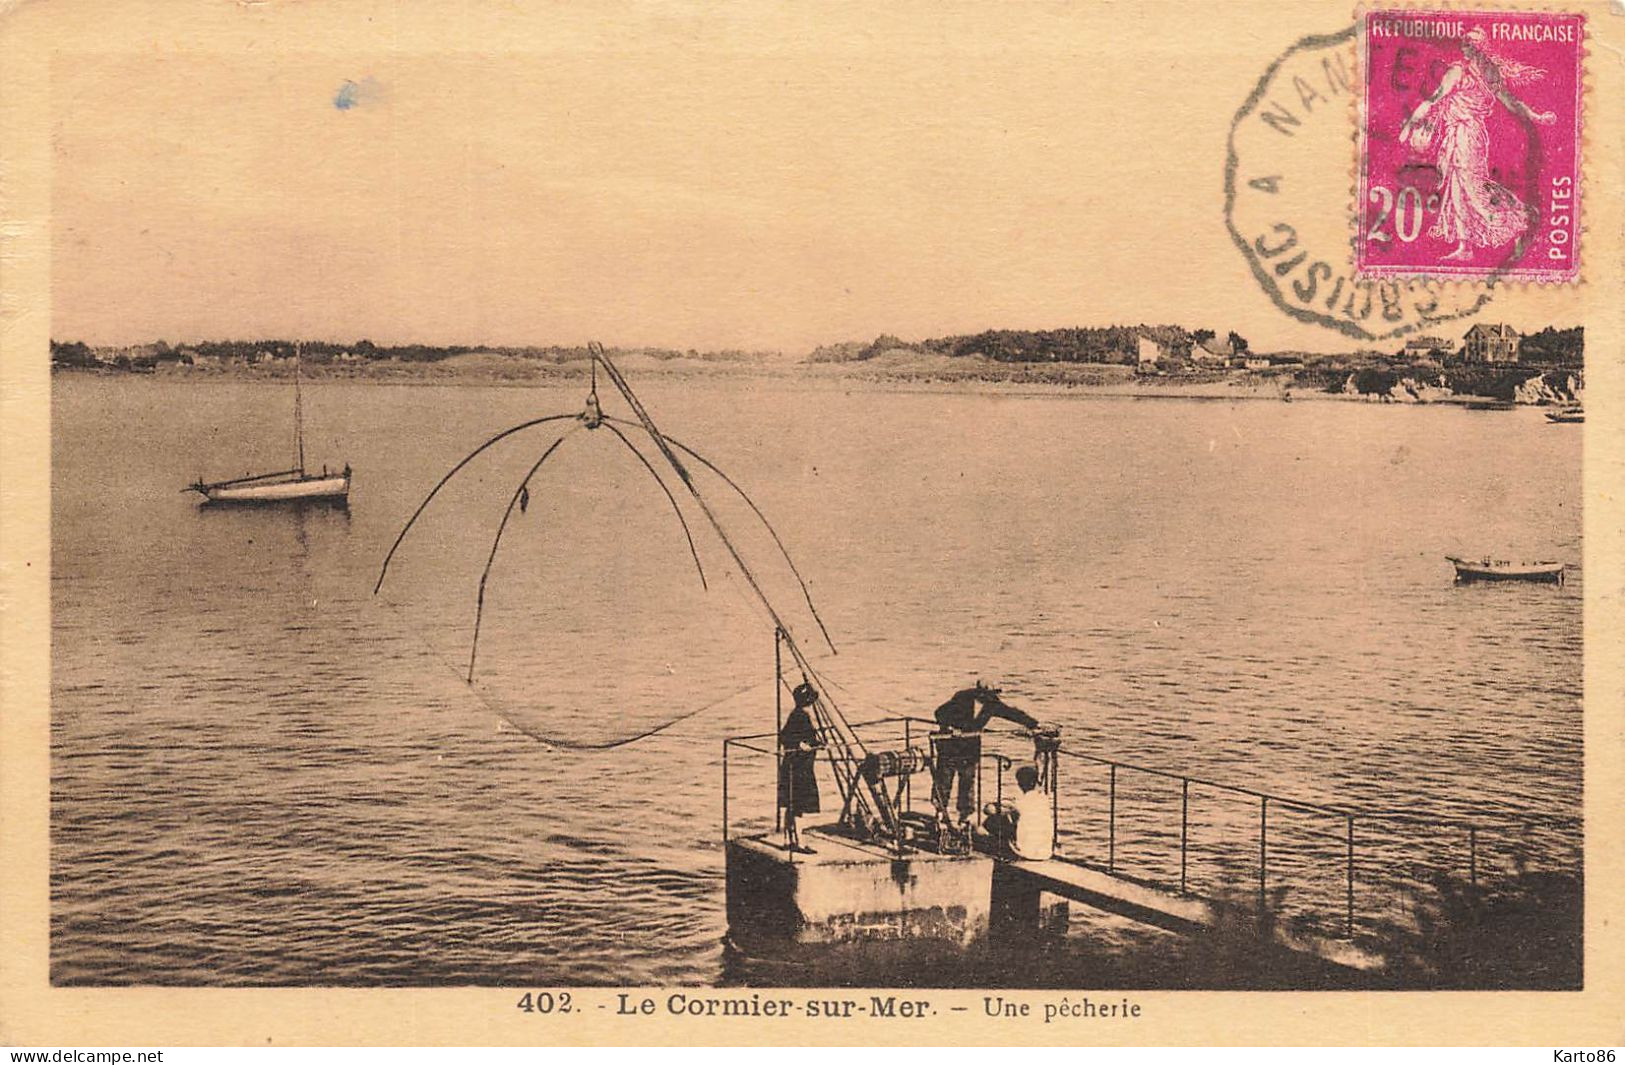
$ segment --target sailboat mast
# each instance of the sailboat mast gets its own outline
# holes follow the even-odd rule
[[[301,376],[302,376],[302,358],[301,345],[296,341],[295,348],[295,411],[297,462],[297,469],[302,478],[305,473],[305,462],[303,432]]]

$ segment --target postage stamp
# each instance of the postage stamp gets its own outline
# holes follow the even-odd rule
[[[1355,241],[1356,271],[1361,277],[1483,279],[1564,282],[1579,277],[1581,103],[1585,16],[1576,13],[1433,11],[1366,12],[1360,23],[1364,77],[1360,126],[1358,225]]]

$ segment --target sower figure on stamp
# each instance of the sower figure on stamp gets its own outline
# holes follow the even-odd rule
[[[973,791],[975,777],[982,751],[980,733],[992,717],[1000,717],[1032,730],[1039,726],[1035,718],[1001,701],[998,691],[979,683],[973,687],[957,692],[935,710],[934,717],[941,730],[934,738],[935,758],[933,766],[933,802],[941,822],[949,821],[949,806],[957,782],[956,811],[961,827],[967,824],[975,807]],[[982,710],[978,713],[976,707],[979,702]]]
[[[1490,177],[1490,137],[1488,119],[1498,102],[1522,119],[1548,126],[1557,121],[1553,112],[1536,112],[1511,93],[1511,88],[1539,80],[1546,72],[1488,50],[1484,30],[1476,27],[1462,39],[1463,61],[1448,66],[1433,93],[1419,104],[1401,126],[1398,139],[1419,154],[1432,154],[1437,161],[1441,184],[1438,216],[1427,235],[1457,242],[1455,249],[1441,257],[1446,260],[1466,260],[1472,256],[1472,248],[1498,247],[1524,235],[1536,214],[1510,190]]]
[[[783,812],[786,846],[794,853],[810,854],[815,852],[801,844],[796,820],[799,815],[820,812],[820,799],[815,772],[817,753],[825,744],[808,709],[817,698],[817,691],[805,681],[793,690],[794,707],[785,719],[779,733],[780,762],[778,780],[778,804]]]

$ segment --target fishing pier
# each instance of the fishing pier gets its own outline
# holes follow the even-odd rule
[[[600,345],[592,344],[589,391],[580,409],[536,416],[488,437],[442,476],[406,521],[382,563],[373,594],[380,592],[398,548],[441,490],[490,447],[534,428],[553,436],[509,495],[478,581],[465,681],[474,684],[487,584],[505,532],[529,508],[531,481],[568,438],[594,436],[628,452],[656,483],[680,526],[702,592],[709,589],[701,547],[731,566],[775,633],[776,731],[722,742],[722,825],[730,938],[747,948],[891,941],[935,941],[964,946],[1015,937],[1067,914],[1072,904],[1185,937],[1244,928],[1256,944],[1350,971],[1379,970],[1389,932],[1464,885],[1476,897],[1482,883],[1527,874],[1533,855],[1578,883],[1581,826],[1576,820],[1510,821],[1438,816],[1429,811],[1344,808],[1105,756],[1001,701],[998,691],[979,684],[956,694],[931,720],[897,715],[853,723],[796,637],[786,615],[797,617],[833,655],[837,650],[782,539],[741,485],[689,445],[663,432]],[[773,601],[708,497],[716,491],[735,495],[775,545],[768,562],[782,566],[799,591],[786,610]],[[1049,844],[1017,857],[1008,839],[1030,831],[1047,804]],[[632,735],[578,749],[607,750],[647,738],[705,710],[704,705]],[[598,397],[600,370],[633,417],[606,413]],[[819,774],[834,780],[838,813],[817,800]],[[1016,819],[1003,808],[1020,775]],[[987,727],[992,716],[1021,728]]]
[[[1073,905],[1185,937],[1244,928],[1264,946],[1337,968],[1370,973],[1384,968],[1383,933],[1447,877],[1474,889],[1526,868],[1532,849],[1548,855],[1559,848],[1543,832],[1578,828],[1576,824],[1449,820],[1409,811],[1354,811],[1086,753],[1023,730],[985,729],[974,784],[977,812],[1014,793],[1013,768],[1037,764],[1048,804],[1056,851],[1047,861],[1017,860],[974,819],[967,846],[943,845],[930,795],[929,751],[940,730],[935,720],[896,716],[852,725],[844,750],[827,750],[829,757],[899,766],[886,795],[894,799],[900,832],[867,831],[847,800],[834,822],[801,830],[810,855],[787,850],[769,790],[781,756],[772,733],[732,737],[723,742],[722,810],[730,936],[751,949],[888,940],[933,940],[968,946],[1065,922]]]

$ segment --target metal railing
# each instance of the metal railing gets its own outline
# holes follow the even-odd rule
[[[1188,894],[1235,894],[1246,884],[1260,913],[1299,918],[1322,931],[1353,938],[1360,916],[1391,920],[1416,900],[1439,892],[1443,877],[1460,878],[1476,890],[1488,874],[1515,873],[1534,865],[1577,871],[1581,863],[1579,818],[1543,817],[1463,819],[1416,811],[1363,810],[1306,801],[1249,787],[1078,752],[1062,746],[1062,757],[1100,769],[1099,786],[1080,792],[1104,808],[1103,814],[1078,801],[1079,789],[1073,788],[1055,827],[1067,857]],[[1135,798],[1139,807],[1178,806],[1178,833],[1147,831],[1144,816],[1138,819],[1140,851],[1136,861],[1125,862],[1124,805],[1136,776],[1144,783]],[[1200,850],[1208,868],[1199,885],[1193,864]],[[1198,846],[1197,836],[1217,834],[1218,844]]]
[[[1332,936],[1355,938],[1362,913],[1370,920],[1395,917],[1406,902],[1426,892],[1441,874],[1463,878],[1474,889],[1488,873],[1525,868],[1537,852],[1543,865],[1579,869],[1579,818],[1460,819],[1411,810],[1361,810],[1307,801],[1258,789],[1078,751],[1061,745],[1050,783],[1057,858],[1181,894],[1233,901],[1251,895],[1259,916],[1290,917]],[[982,733],[983,748],[974,783],[977,812],[984,806],[984,777],[991,766],[993,801],[1003,802],[1005,772],[1017,763],[1033,761],[1030,733],[989,728]],[[938,728],[932,720],[898,716],[853,724],[871,750],[899,742],[906,748]],[[765,733],[724,740],[723,838],[740,828],[729,820],[729,751],[777,758],[776,736]],[[903,786],[902,812],[919,809],[910,781]],[[1072,764],[1063,794],[1060,763]],[[1497,841],[1502,862],[1490,860],[1491,841]],[[1556,857],[1566,846],[1573,858]]]
[[[1290,811],[1338,823],[1339,832],[1299,828],[1304,832],[1343,843],[1338,870],[1342,892],[1341,934],[1352,937],[1355,923],[1355,815],[1347,811],[1238,785],[1229,785],[1188,774],[1181,774],[1119,760],[1088,755],[1061,747],[1061,756],[1105,768],[1105,870],[1115,876],[1124,872],[1118,856],[1120,778],[1132,772],[1177,786],[1179,805],[1177,856],[1177,878],[1163,886],[1176,887],[1181,896],[1192,894],[1192,786],[1245,800],[1249,807],[1256,807],[1256,862],[1251,867],[1259,912],[1270,910],[1271,810]],[[1056,816],[1057,841],[1078,836],[1064,830]],[[1236,857],[1226,864],[1234,871],[1238,868],[1241,840],[1236,840]],[[1234,825],[1233,835],[1241,835],[1241,825]],[[1162,878],[1150,877],[1152,881],[1160,883]]]

